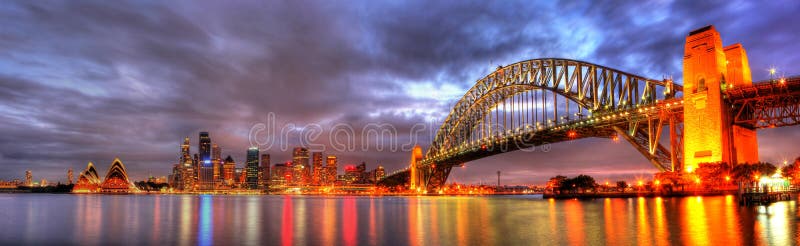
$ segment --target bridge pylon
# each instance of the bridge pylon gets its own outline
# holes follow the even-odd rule
[[[411,159],[409,169],[410,174],[409,181],[409,188],[412,190],[424,189],[425,186],[421,168],[420,169],[419,164],[423,157],[422,150],[419,145],[415,145],[411,153]]]
[[[733,118],[730,112],[730,107],[723,97],[725,90],[737,87],[753,85],[746,53],[743,47],[739,43],[723,48],[720,35],[713,26],[707,26],[690,32],[686,39],[683,65],[684,103],[684,170],[691,173],[701,163],[722,163],[735,164],[747,162],[752,163],[758,161],[756,130],[733,124]]]

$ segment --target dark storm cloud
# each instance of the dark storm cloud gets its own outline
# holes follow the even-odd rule
[[[274,112],[279,123],[318,124],[328,131],[336,123],[352,124],[356,129],[372,123],[393,123],[403,143],[415,123],[441,122],[452,106],[475,81],[499,65],[540,57],[563,57],[589,61],[657,79],[665,75],[680,79],[684,35],[695,28],[715,23],[726,45],[739,41],[747,48],[755,80],[767,78],[762,70],[770,66],[785,68],[789,74],[800,73],[789,66],[798,63],[798,26],[791,21],[799,3],[657,1],[644,3],[612,1],[570,2],[458,2],[436,1],[384,2],[275,1],[267,2],[118,2],[82,1],[78,2],[4,2],[0,8],[0,101],[0,178],[21,177],[25,169],[32,169],[37,179],[63,180],[65,168],[81,169],[92,160],[104,171],[114,157],[120,156],[136,180],[149,174],[166,175],[175,161],[182,136],[191,136],[195,146],[197,131],[208,130],[226,154],[243,161],[250,128]],[[556,144],[550,153],[512,153],[470,163],[453,174],[460,183],[490,180],[496,168],[503,169],[511,183],[541,182],[554,174],[589,173],[611,177],[629,177],[654,170],[632,147],[594,139]],[[392,170],[407,164],[407,152],[359,151],[351,152],[327,151],[341,156],[343,164],[367,161],[371,168],[377,162]],[[771,144],[778,134],[771,133],[760,139],[764,158],[780,159],[777,155],[796,155],[789,148]],[[289,153],[269,148],[275,163],[289,159]],[[430,133],[417,139],[425,149],[430,143]],[[776,132],[797,135],[795,128],[775,129]]]

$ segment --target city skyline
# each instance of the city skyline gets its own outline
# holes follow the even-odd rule
[[[754,81],[769,79],[768,69],[774,67],[787,76],[800,74],[789,64],[798,64],[797,26],[789,25],[796,2],[761,3],[751,8],[738,8],[753,3],[739,2],[720,9],[714,3],[648,3],[654,6],[593,6],[583,3],[567,3],[583,14],[570,13],[560,18],[557,6],[539,3],[524,7],[509,3],[492,6],[411,3],[383,6],[354,2],[357,7],[294,3],[271,3],[266,6],[236,6],[240,9],[261,9],[275,16],[240,11],[233,15],[223,7],[213,14],[184,3],[161,4],[149,3],[118,6],[101,3],[81,3],[62,8],[36,3],[15,3],[2,6],[3,19],[19,31],[0,34],[0,42],[6,46],[0,77],[3,113],[0,179],[22,178],[26,169],[33,171],[35,180],[64,181],[67,169],[80,170],[89,162],[98,163],[104,171],[116,156],[124,160],[133,180],[169,173],[182,138],[205,131],[219,134],[214,137],[223,149],[223,156],[231,155],[240,167],[249,146],[248,131],[273,111],[280,124],[351,124],[357,127],[370,123],[392,123],[401,133],[417,123],[441,122],[455,102],[478,79],[498,66],[534,57],[561,57],[586,60],[653,78],[671,76],[681,83],[681,52],[686,31],[713,23],[730,40],[736,40],[748,48]],[[627,144],[609,144],[607,139],[588,139],[554,144],[549,153],[510,153],[468,163],[467,167],[454,170],[450,181],[472,183],[493,181],[498,168],[510,184],[544,183],[549,176],[584,173],[613,180],[648,175],[656,170]],[[800,136],[796,127],[758,131],[761,160],[779,164],[800,155],[791,142]],[[382,165],[390,172],[407,165],[409,153],[371,150],[336,153],[340,166],[365,162]],[[455,7],[461,12],[436,25],[428,25],[432,18],[417,12],[443,13]],[[275,162],[291,160],[291,151],[266,151]],[[728,16],[770,16],[745,23],[726,21]],[[236,25],[251,17],[263,25]],[[653,8],[653,14],[638,18],[635,12]],[[426,150],[430,138],[416,141]],[[273,34],[281,30],[286,34],[282,39]],[[683,16],[702,16],[687,21]],[[613,30],[605,25],[625,26]],[[281,18],[280,25],[269,24]]]

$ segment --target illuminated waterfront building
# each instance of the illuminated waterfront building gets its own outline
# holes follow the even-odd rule
[[[211,139],[208,132],[200,132],[199,135],[199,168],[198,172],[199,190],[210,190],[214,189],[214,185],[213,166],[211,159]]]
[[[97,172],[92,162],[89,162],[86,168],[81,173],[74,187],[73,188],[73,192],[97,192],[99,188],[101,182]]]
[[[181,165],[179,164],[174,164],[172,168],[172,173],[168,175],[168,183],[170,187],[176,190],[183,190],[182,184],[181,184],[180,180],[181,180],[179,175],[180,173]]]
[[[233,186],[236,181],[235,176],[235,163],[232,157],[230,155],[226,157],[226,158],[223,165],[223,178],[225,185],[229,186]]]
[[[179,158],[179,163],[173,166],[173,172],[170,179],[171,187],[176,190],[189,191],[194,190],[197,179],[197,167],[196,158],[192,158],[190,151],[190,137],[185,137],[180,147]]]
[[[304,185],[308,183],[310,175],[311,169],[309,158],[309,153],[307,149],[301,147],[297,147],[293,149],[292,167],[293,165],[294,170],[292,183],[296,185]]]
[[[379,165],[374,171],[374,182],[376,182],[384,178],[385,176],[385,171],[384,167],[383,167]]]
[[[235,168],[234,174],[235,178],[235,180],[234,187],[238,188],[242,188],[246,186],[246,169],[244,168]]]
[[[312,172],[311,184],[314,185],[319,185],[323,182],[321,182],[321,178],[324,174],[323,157],[323,153],[321,152],[313,152],[312,154],[313,174]]]
[[[290,184],[293,170],[292,169],[290,163],[278,163],[273,165],[271,172],[271,176],[270,180],[271,186],[281,186]]]
[[[336,156],[334,155],[328,155],[326,159],[325,173],[323,183],[325,185],[329,185],[333,184],[336,180],[337,179],[338,165],[338,161]]]
[[[342,179],[344,180],[345,184],[352,184],[356,182],[358,174],[357,175],[357,170],[356,166],[352,165],[346,165],[344,168],[345,174],[344,174]]]
[[[216,144],[212,144],[212,157],[211,157],[213,169],[213,178],[216,188],[220,183],[221,185],[222,175],[222,171],[223,165],[221,157],[221,148]]]
[[[131,192],[137,189],[131,181],[129,180],[126,169],[120,159],[116,158],[112,163],[112,164],[103,181],[100,185],[101,192]]]
[[[258,172],[258,183],[259,189],[266,189],[269,183],[270,177],[270,155],[268,154],[262,154],[261,157],[260,164]]]
[[[190,138],[186,137],[184,140],[183,144],[181,146],[181,151],[179,156],[180,160],[180,164],[188,165],[192,164],[192,157],[190,153]]]
[[[208,132],[200,132],[199,135],[198,147],[198,151],[200,156],[200,160],[201,162],[205,162],[206,160],[210,161],[211,159],[211,140],[210,136]]]
[[[30,187],[33,186],[33,179],[32,172],[30,170],[26,170],[25,174],[26,180],[25,185]]]
[[[258,189],[258,181],[259,149],[256,147],[250,147],[247,151],[246,159],[246,163],[245,167],[247,188],[250,189]]]
[[[47,180],[43,178],[40,182],[40,186],[43,187],[47,186]]]

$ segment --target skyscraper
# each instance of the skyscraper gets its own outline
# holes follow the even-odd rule
[[[295,184],[300,185],[304,185],[308,183],[310,174],[311,168],[309,161],[309,153],[307,149],[300,147],[296,147],[293,151],[293,158],[292,163],[294,170],[293,180]]]
[[[205,161],[209,161],[210,164],[211,156],[211,140],[208,132],[200,132],[199,135],[199,144],[198,151],[200,155],[200,159],[201,163],[205,164]]]
[[[338,167],[337,166],[338,160],[337,162],[337,157],[334,155],[328,155],[326,161],[326,165],[325,169],[326,171],[325,180],[324,184],[327,185],[333,184],[336,180],[337,172]]]
[[[258,185],[260,190],[261,189],[266,189],[268,185],[270,178],[270,155],[268,154],[261,154],[261,160],[258,175],[259,175],[258,179],[259,181]]]
[[[33,179],[32,172],[30,170],[26,170],[25,175],[26,178],[25,185],[30,187],[33,186]]]
[[[187,136],[184,140],[183,144],[181,146],[181,150],[179,158],[180,158],[180,162],[179,164],[183,165],[187,165],[191,164],[192,160],[191,161],[192,157],[190,153],[190,138]]]
[[[247,150],[246,169],[246,179],[247,185],[249,189],[258,189],[258,172],[259,156],[259,152],[258,147],[251,147]]]
[[[321,183],[321,177],[324,173],[323,168],[324,168],[323,163],[323,153],[321,152],[313,152],[312,154],[313,174],[312,172],[311,184],[316,185],[320,185]]]
[[[222,171],[223,165],[221,157],[221,151],[220,147],[216,144],[212,144],[212,152],[211,150],[212,155],[211,159],[213,168],[213,178],[215,185],[221,183],[222,175]]]
[[[229,154],[225,160],[223,166],[223,177],[225,184],[229,186],[233,186],[235,182],[235,163],[232,157]]]
[[[210,190],[214,188],[213,171],[213,165],[211,161],[211,140],[208,132],[200,132],[199,137],[199,164],[200,168],[198,176],[201,190]]]

